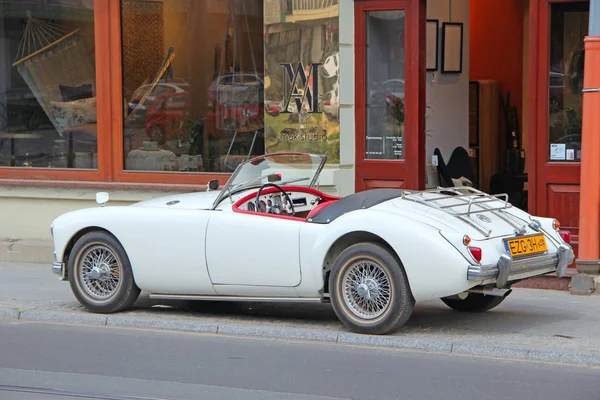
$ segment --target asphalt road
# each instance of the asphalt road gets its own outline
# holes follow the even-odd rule
[[[458,399],[462,400],[477,399],[563,399],[598,400],[600,395],[600,369],[507,361],[451,355],[423,354],[397,350],[362,348],[338,345],[221,337],[199,334],[17,322],[0,322],[0,400],[40,399],[48,400],[89,398],[123,400],[131,396],[156,399],[294,399],[298,400],[343,399]],[[51,392],[47,389],[65,392]]]

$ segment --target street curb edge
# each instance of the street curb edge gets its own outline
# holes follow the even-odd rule
[[[325,331],[313,329],[279,326],[249,325],[236,323],[198,322],[174,318],[161,319],[142,317],[92,315],[54,311],[19,311],[0,308],[0,321],[52,322],[92,326],[101,326],[144,329],[215,334],[216,335],[255,338],[293,340],[332,343],[347,345],[400,349],[434,353],[480,356],[502,359],[509,359],[561,363],[582,366],[600,367],[600,354],[592,354],[564,352],[553,350],[530,350],[482,344],[458,342],[449,340],[414,338],[406,336],[393,336],[363,335],[354,333]]]

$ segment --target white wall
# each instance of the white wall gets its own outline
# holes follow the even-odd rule
[[[354,86],[355,82],[354,25],[354,0],[339,0],[339,7],[340,43],[339,42],[340,64],[340,165],[333,173],[338,195],[347,195],[355,192],[355,136],[356,132],[355,125],[355,95]]]
[[[426,73],[426,103],[431,107],[427,111],[426,128],[428,136],[426,138],[426,158],[429,165],[432,161],[432,155],[435,148],[439,148],[446,163],[448,162],[452,152],[456,147],[461,146],[468,150],[469,128],[469,49],[470,7],[469,0],[427,0],[427,19],[439,19],[439,32],[438,41],[439,45],[438,64],[438,71]],[[461,74],[441,74],[441,34],[443,22],[463,22],[463,61]]]

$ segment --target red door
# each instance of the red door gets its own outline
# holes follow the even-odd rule
[[[583,53],[584,39],[588,31],[589,1],[543,0],[538,2],[531,2],[531,11],[532,27],[537,25],[537,29],[530,38],[538,43],[538,54],[532,52],[530,60],[531,65],[529,75],[537,88],[531,91],[529,104],[532,111],[529,126],[531,134],[530,157],[528,168],[530,177],[530,212],[542,216],[556,218],[561,224],[561,228],[571,231],[571,240],[577,257],[578,243],[580,174],[581,132],[583,69]],[[537,40],[533,39],[537,34]]]
[[[425,100],[425,0],[355,0],[355,10],[356,138],[356,191],[378,188],[398,188],[423,189],[425,185],[425,136],[424,132]]]

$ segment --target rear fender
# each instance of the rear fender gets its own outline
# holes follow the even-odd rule
[[[464,257],[440,235],[439,230],[426,224],[412,220],[392,212],[370,209],[354,211],[338,218],[329,224],[323,225],[306,223],[301,229],[300,243],[303,274],[303,282],[298,288],[300,295],[304,295],[303,290],[310,292],[310,286],[323,288],[323,278],[332,265],[326,265],[328,252],[337,240],[352,232],[367,232],[380,238],[391,247],[401,262],[407,274],[414,299],[419,301],[452,295],[463,291],[474,285],[467,280],[467,269],[468,263]]]

